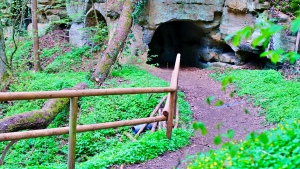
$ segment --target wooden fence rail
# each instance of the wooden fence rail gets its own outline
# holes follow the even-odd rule
[[[37,99],[62,98],[70,98],[70,110],[69,127],[54,128],[50,129],[32,130],[20,132],[16,132],[4,133],[0,134],[0,141],[5,141],[41,137],[59,135],[65,134],[69,133],[68,169],[75,169],[75,158],[76,136],[76,132],[83,132],[103,129],[114,128],[124,126],[129,126],[133,125],[150,123],[162,121],[167,121],[167,138],[171,139],[172,133],[174,113],[176,112],[177,93],[179,72],[180,62],[180,54],[178,54],[176,58],[176,63],[172,75],[171,80],[170,87],[163,87],[141,88],[126,88],[104,89],[71,90],[57,91],[26,92],[0,92],[0,101],[26,100]],[[143,93],[168,93],[168,94],[165,106],[163,110],[163,115],[154,117],[143,118],[130,120],[119,121],[103,123],[84,125],[77,125],[78,101],[78,97],[85,96],[95,96],[112,95],[135,94],[141,94]]]
[[[6,92],[0,93],[0,101],[24,100],[40,99],[61,98],[70,98],[74,97],[91,96],[115,95],[130,94],[154,93],[160,93],[175,92],[177,89],[170,87],[153,87],[151,88],[126,88],[104,89],[96,89],[74,90],[52,91],[29,92]]]

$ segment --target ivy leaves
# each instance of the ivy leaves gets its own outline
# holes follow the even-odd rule
[[[248,26],[244,27],[244,28],[240,30],[235,33],[231,34],[226,37],[225,36],[225,41],[228,41],[233,38],[232,42],[234,46],[238,46],[240,44],[241,40],[245,38],[245,39],[249,39],[253,32],[254,32],[254,28],[250,26]]]
[[[238,46],[244,38],[245,40],[249,39],[256,29],[259,29],[260,33],[259,35],[252,40],[251,44],[253,48],[255,48],[259,46],[261,46],[265,49],[267,48],[270,40],[273,35],[287,28],[283,26],[275,24],[267,20],[266,24],[258,24],[253,27],[249,26],[247,26],[240,30],[232,34],[228,35],[225,39],[225,41],[230,41],[228,40],[232,39],[232,43],[234,46]],[[272,63],[276,64],[278,62],[282,62],[288,60],[293,64],[297,60],[300,58],[300,55],[295,52],[287,52],[281,49],[276,50],[266,51],[261,54],[260,57],[266,57],[270,58]],[[299,17],[292,21],[290,28],[290,31],[294,34],[299,31],[300,25],[300,17]]]
[[[201,133],[202,135],[206,135],[207,134],[207,130],[203,122],[197,122],[193,123],[193,125],[194,130],[198,131],[197,130],[201,131]]]
[[[300,25],[300,17],[296,18],[296,19],[292,21],[290,29],[293,34],[297,33],[298,29],[299,31]]]
[[[143,12],[147,3],[147,0],[138,0],[136,3],[135,7],[134,5],[134,13],[133,11],[132,16],[135,24],[136,23],[138,22],[138,18]]]
[[[221,149],[216,150],[212,150],[206,153],[202,153],[197,156],[195,160],[190,164],[188,168],[194,169],[199,168],[209,168],[213,165],[213,168],[253,168],[254,165],[257,168],[299,168],[300,164],[299,155],[300,150],[299,146],[300,140],[299,138],[300,120],[295,119],[293,120],[289,120],[279,124],[277,127],[271,130],[258,133],[253,132],[248,135],[247,139],[241,142],[228,142],[223,144]],[[215,137],[215,141],[220,141],[221,136],[220,136],[216,138]]]

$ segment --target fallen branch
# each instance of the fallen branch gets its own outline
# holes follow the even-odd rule
[[[158,122],[158,130],[161,130],[162,128],[162,122]],[[163,115],[162,114],[161,108],[158,113],[159,116]]]
[[[124,133],[131,141],[136,142],[137,141],[136,138],[133,137],[130,133],[126,132]]]
[[[2,154],[0,160],[0,166],[3,165],[4,161],[4,159],[8,151],[12,145],[18,141],[19,140],[12,140],[5,148],[2,152]]]
[[[160,121],[159,124],[159,129],[166,129],[166,121]],[[159,114],[158,112],[159,116],[163,115],[163,113],[162,109],[159,109]]]
[[[12,132],[29,129],[43,129],[47,127],[54,119],[58,114],[60,112],[64,109],[69,102],[69,98],[60,98],[56,99],[52,99],[48,100],[40,110],[36,110],[11,116],[5,118],[0,120],[0,133],[5,133]],[[86,89],[87,85],[83,83],[79,83],[71,89],[75,90]],[[64,89],[67,90],[69,89]]]
[[[156,128],[158,124],[158,122],[156,122],[152,124],[152,127],[151,132],[155,132]]]
[[[153,117],[157,111],[161,108],[161,106],[165,100],[166,100],[167,96],[164,96],[157,106],[155,108],[150,115],[150,117]],[[135,136],[136,137],[138,137],[140,133],[144,130],[147,125],[148,124],[144,124],[140,129]]]

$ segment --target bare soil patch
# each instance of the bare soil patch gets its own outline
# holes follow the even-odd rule
[[[219,148],[213,144],[214,137],[219,133],[226,133],[228,129],[233,129],[235,132],[234,140],[239,140],[244,139],[246,135],[252,131],[260,131],[271,127],[269,126],[265,126],[265,118],[262,116],[258,116],[258,108],[256,108],[244,98],[235,96],[230,98],[230,92],[234,91],[234,87],[230,86],[225,92],[221,90],[221,84],[207,76],[214,71],[195,68],[181,68],[179,80],[179,89],[185,93],[186,99],[191,107],[194,121],[199,121],[204,122],[208,130],[208,134],[205,137],[198,133],[190,139],[191,144],[188,146],[174,152],[168,152],[157,158],[144,163],[124,166],[127,169],[163,169],[182,168],[186,168],[188,162],[181,162],[186,159],[187,155],[194,155],[198,152],[205,152],[213,148]],[[151,67],[147,71],[160,78],[169,82],[173,68],[163,68],[165,69]],[[212,106],[207,104],[206,99],[209,96],[215,96],[217,100],[222,100],[225,104],[216,108],[213,101]],[[217,124],[221,124],[221,128],[219,132],[216,127]],[[249,110],[250,114],[245,114],[245,108]]]
[[[68,45],[69,39],[67,35],[68,34],[67,30],[54,30],[46,34],[39,38],[39,44],[40,50],[45,49],[45,48],[50,49],[56,47],[56,46],[60,48],[61,50],[60,52],[56,53],[52,56],[48,58],[45,58],[41,60],[41,66],[44,68],[55,60],[56,57],[61,54],[66,52],[70,52],[71,50],[71,46],[66,46],[67,43]]]

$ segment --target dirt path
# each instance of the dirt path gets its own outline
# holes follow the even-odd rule
[[[140,164],[130,165],[125,166],[126,169],[163,169],[182,168],[186,168],[186,164],[181,161],[186,159],[186,155],[193,155],[198,152],[202,152],[214,147],[213,142],[214,136],[219,133],[215,126],[219,123],[221,123],[221,133],[225,133],[229,129],[233,129],[235,132],[235,140],[243,139],[250,131],[262,130],[267,128],[262,124],[264,121],[264,117],[257,117],[257,110],[243,98],[235,97],[231,98],[229,95],[230,91],[225,92],[221,90],[221,84],[213,80],[208,76],[212,71],[195,68],[181,68],[179,80],[179,89],[185,93],[186,99],[191,107],[194,121],[200,121],[204,122],[208,130],[208,134],[205,136],[198,134],[190,139],[191,144],[190,145],[175,152],[168,152],[157,158]],[[168,69],[150,68],[149,72],[162,79],[169,81],[171,76],[172,68]],[[206,102],[206,98],[209,96],[213,96],[224,101],[224,105],[219,107],[209,106]],[[249,109],[250,114],[245,113],[244,108]],[[234,90],[232,86],[230,90]]]

